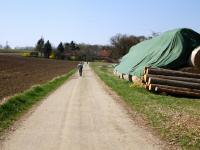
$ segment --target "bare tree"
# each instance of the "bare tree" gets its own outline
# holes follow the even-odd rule
[[[137,44],[142,41],[146,39],[144,36],[135,36],[133,35],[129,36],[125,34],[118,34],[114,36],[110,39],[112,47],[112,57],[115,58],[119,58],[123,56],[128,53],[129,50],[132,46]]]

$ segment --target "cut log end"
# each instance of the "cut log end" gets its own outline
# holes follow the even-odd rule
[[[193,50],[189,59],[189,65],[199,68],[200,66],[200,46],[198,47]]]
[[[144,75],[145,75],[148,68],[149,67],[144,67],[143,74]]]
[[[146,74],[142,77],[144,78],[144,82],[148,82],[148,75]]]
[[[151,84],[151,80],[153,79],[149,78],[147,84],[150,85]]]
[[[155,91],[156,86],[152,84],[146,85],[150,88],[147,89],[150,91]]]
[[[145,89],[149,90],[149,86],[147,85],[145,85]]]
[[[152,86],[150,85],[146,85],[150,88],[147,89],[150,91],[152,91]]]

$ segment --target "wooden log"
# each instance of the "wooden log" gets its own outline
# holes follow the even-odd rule
[[[113,70],[113,73],[116,77],[117,75],[117,71],[115,70]]]
[[[146,74],[143,76],[145,84],[147,81],[148,83],[149,75],[149,74]]]
[[[182,87],[187,88],[196,89],[200,90],[200,85],[199,83],[195,83],[182,81],[171,80],[167,79],[155,78],[149,78],[148,83],[148,85],[153,84],[167,85],[169,86]]]
[[[155,90],[157,92],[163,93],[164,92],[171,95],[180,96],[196,97],[200,98],[200,93],[198,92],[199,93],[188,91],[187,91],[179,89],[166,88],[162,87],[156,87]]]
[[[121,73],[117,72],[117,77],[120,78]]]
[[[132,82],[140,82],[141,80],[136,76],[132,76]]]
[[[149,90],[149,85],[146,84],[145,87],[145,89]]]
[[[198,74],[186,72],[179,71],[166,69],[156,68],[148,68],[146,72],[146,74],[162,75],[169,76],[185,77],[190,78],[200,78],[200,74]]]
[[[123,75],[123,79],[128,80],[129,80],[129,75],[125,74],[121,74]]]
[[[151,84],[148,86],[148,90],[151,91],[156,91],[157,88],[165,88],[169,89],[178,90],[189,92],[200,93],[200,90],[188,88],[183,87],[179,87],[164,85],[155,84]]]
[[[132,82],[133,82],[132,79],[132,75],[129,74],[129,81]]]
[[[149,74],[147,75],[148,74],[144,75],[144,81],[147,82],[149,78],[155,78],[166,79],[180,81],[190,82],[195,83],[199,83],[200,85],[200,79],[194,78],[180,77],[175,76],[171,76],[157,75]]]
[[[142,83],[145,83],[144,78],[144,76],[141,76],[141,79]]]
[[[119,78],[122,79],[124,79],[123,74],[124,73],[121,73]]]
[[[148,68],[149,67],[145,67],[143,71],[143,75],[145,75]]]

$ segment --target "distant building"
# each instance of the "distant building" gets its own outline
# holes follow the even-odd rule
[[[77,60],[78,59],[80,55],[80,51],[76,50],[67,50],[69,51],[64,51],[64,55],[66,59],[71,59],[69,60],[73,59],[71,60]]]
[[[98,56],[99,57],[103,59],[104,58],[109,58],[111,55],[111,51],[106,49],[103,49],[99,51]]]
[[[102,49],[98,52],[97,57],[98,60],[103,60],[107,62],[117,62],[115,60],[111,58],[112,51],[104,48],[105,49]]]

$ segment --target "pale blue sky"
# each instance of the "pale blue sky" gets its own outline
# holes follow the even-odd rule
[[[185,27],[190,28],[200,33],[200,16],[199,18],[200,10],[200,0],[121,0],[0,0],[0,17],[1,21],[0,26],[0,44],[4,45],[7,40],[11,46],[34,46],[38,39],[42,36],[47,40],[47,39],[55,45],[56,45],[61,41],[65,42],[73,40],[79,43],[83,42],[93,44],[109,44],[109,38],[117,33],[139,35],[143,35],[147,36],[151,34],[152,31],[158,32],[162,32],[176,28]]]

